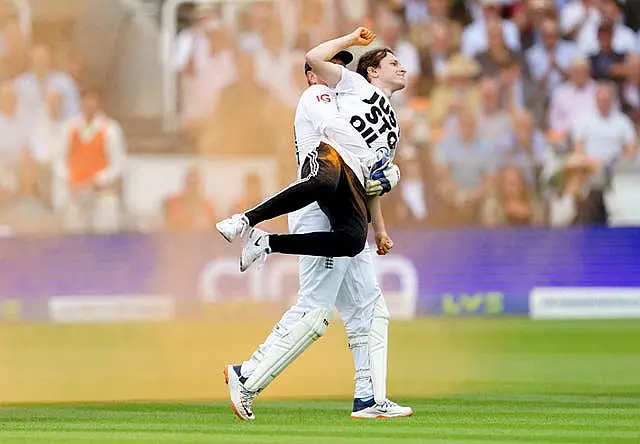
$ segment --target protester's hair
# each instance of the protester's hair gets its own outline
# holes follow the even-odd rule
[[[379,48],[368,51],[361,56],[358,62],[356,72],[362,76],[369,81],[368,72],[368,68],[378,68],[382,60],[389,54],[393,54],[392,50],[388,48]]]

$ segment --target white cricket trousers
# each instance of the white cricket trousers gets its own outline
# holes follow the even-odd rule
[[[298,300],[289,310],[284,313],[277,326],[287,329],[299,320],[304,314],[317,308],[331,309],[335,306],[343,320],[348,338],[368,335],[373,317],[375,304],[381,293],[374,268],[372,251],[367,243],[363,251],[354,257],[329,258],[312,256],[299,256],[299,287]],[[316,203],[288,215],[290,233],[305,233],[315,231],[329,231],[331,227],[328,219]],[[271,345],[279,338],[273,331],[258,348],[249,360],[244,362],[241,370],[242,376],[249,377]],[[356,397],[364,397],[372,395],[369,381],[356,382]],[[356,361],[356,374],[359,367],[369,367],[368,357],[354,357]]]

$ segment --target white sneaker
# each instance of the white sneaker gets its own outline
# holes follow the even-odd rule
[[[228,242],[232,242],[238,237],[242,237],[249,228],[250,228],[248,218],[243,214],[235,214],[228,218],[227,218],[216,223],[216,229]]]
[[[271,251],[268,239],[269,233],[253,227],[249,232],[245,240],[245,244],[241,253],[240,264],[240,268],[241,272],[246,271],[251,265],[257,261],[263,262],[266,261],[266,257]]]
[[[387,399],[383,403],[373,405],[351,413],[351,418],[386,418],[407,417],[412,416],[413,410],[409,407],[401,406]]]
[[[245,389],[240,379],[239,370],[237,372],[233,365],[230,364],[225,367],[224,373],[225,377],[225,381],[228,386],[229,394],[233,410],[237,417],[243,420],[254,420],[255,416],[252,411],[252,405],[255,394]]]

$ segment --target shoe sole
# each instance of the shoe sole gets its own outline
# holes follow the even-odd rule
[[[233,240],[226,236],[223,232],[223,231],[218,228],[218,224],[216,224],[216,229],[218,232],[227,242],[232,243],[233,241]]]
[[[234,413],[240,420],[245,421],[249,421],[254,419],[252,418],[247,418],[241,415],[240,413],[231,399],[231,395],[230,397],[230,402],[232,409]],[[228,372],[229,370],[229,366],[225,366],[223,373],[225,378],[225,384],[229,385],[229,376]]]
[[[351,419],[385,419],[404,418],[413,416],[413,412],[410,413],[405,415],[399,415],[389,416],[385,415],[369,416],[356,416],[350,415]]]

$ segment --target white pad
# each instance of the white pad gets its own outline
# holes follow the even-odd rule
[[[375,403],[382,404],[386,399],[387,360],[388,354],[388,335],[389,313],[384,297],[380,295],[377,300],[374,310],[374,314],[368,339],[372,383]]]
[[[269,347],[261,361],[243,385],[248,390],[252,392],[261,392],[277,376],[306,349],[323,335],[332,319],[332,311],[324,308],[317,308],[306,314],[288,329],[282,326],[274,330],[280,336],[274,344]]]
[[[368,335],[360,335],[356,336],[350,336],[349,339],[348,346],[351,351],[358,348],[365,347],[364,353],[368,355],[369,349],[369,339]],[[364,380],[369,381],[371,376],[370,368],[358,368],[358,364],[356,361],[356,370],[354,376],[354,380],[357,386],[360,381]],[[355,355],[354,358],[355,361]]]

